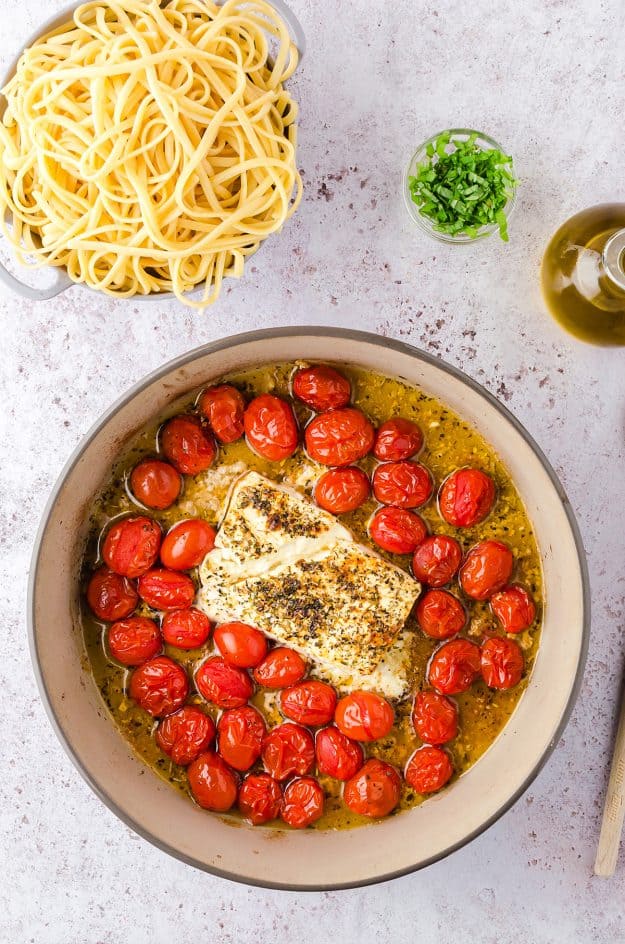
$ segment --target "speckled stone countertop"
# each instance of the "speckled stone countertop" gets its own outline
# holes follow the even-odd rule
[[[527,0],[523,3],[451,0],[378,4],[365,0],[326,5],[310,0],[291,0],[307,31],[308,54],[292,85],[301,103],[300,162],[307,190],[298,216],[253,259],[243,281],[229,283],[219,304],[201,317],[173,304],[112,302],[76,288],[54,302],[34,304],[0,294],[2,335],[1,512],[2,683],[0,690],[2,888],[0,892],[1,940],[17,944],[137,944],[173,941],[220,942],[315,941],[521,944],[617,942],[625,935],[625,843],[616,876],[608,882],[591,875],[624,658],[625,351],[586,347],[561,332],[543,310],[538,281],[540,256],[551,231],[572,212],[598,202],[623,199],[623,150],[625,6],[618,0]],[[252,328],[293,324],[350,325],[406,340],[457,365],[496,394],[521,420],[552,460],[578,515],[589,560],[594,608],[590,652],[581,696],[555,754],[524,797],[494,827],[466,848],[423,872],[375,888],[324,894],[293,894],[247,888],[210,877],[169,858],[134,835],[97,800],[72,766],[48,724],[35,687],[26,641],[25,606],[26,578],[35,530],[50,489],[71,450],[104,409],[147,371],[203,342]],[[455,123],[482,128],[512,151],[522,182],[508,246],[492,239],[472,247],[444,247],[417,233],[401,202],[401,173],[413,149],[426,135]],[[8,63],[41,21],[62,6],[61,0],[5,0],[0,46],[1,62]]]

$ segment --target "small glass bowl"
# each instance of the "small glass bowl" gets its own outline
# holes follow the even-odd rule
[[[440,242],[454,244],[469,244],[499,231],[499,226],[495,224],[484,225],[474,237],[461,233],[454,235],[443,233],[436,230],[434,222],[420,213],[418,205],[412,200],[408,181],[410,176],[414,176],[417,165],[425,162],[429,159],[426,152],[428,145],[434,145],[441,134],[446,133],[450,135],[450,144],[459,141],[465,141],[472,135],[476,135],[476,144],[483,150],[497,149],[503,153],[507,153],[496,141],[487,135],[470,129],[454,128],[445,132],[441,131],[429,138],[421,144],[413,155],[405,171],[403,183],[403,190],[406,207],[414,222],[426,233]],[[509,221],[516,202],[517,183],[510,184],[511,194],[503,208],[506,217]]]

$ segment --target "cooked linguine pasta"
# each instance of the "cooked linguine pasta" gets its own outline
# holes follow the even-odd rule
[[[71,279],[117,297],[173,291],[186,304],[201,308],[217,300],[224,276],[241,276],[245,259],[292,214],[301,198],[301,182],[295,163],[297,107],[283,86],[297,65],[297,51],[281,18],[266,0],[227,0],[221,7],[208,0],[97,0],[80,5],[72,20],[48,33],[22,54],[15,74],[4,90],[7,105],[0,127],[0,217],[22,263],[65,267]],[[203,285],[203,296],[191,301],[186,292]]]

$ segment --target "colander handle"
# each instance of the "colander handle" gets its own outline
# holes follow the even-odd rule
[[[300,63],[304,57],[306,49],[306,42],[304,30],[299,20],[286,3],[282,0],[269,0],[270,3],[282,17],[288,26],[295,44],[298,50]]]
[[[61,269],[57,269],[57,277],[55,283],[47,288],[41,289],[32,287],[22,282],[8,271],[4,265],[0,261],[0,282],[8,287],[18,294],[25,298],[35,301],[41,301],[53,298],[66,290],[74,284],[67,274]]]

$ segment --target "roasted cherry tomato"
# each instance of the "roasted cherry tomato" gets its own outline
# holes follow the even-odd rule
[[[494,483],[490,476],[478,469],[470,468],[463,468],[454,472],[443,482],[439,494],[439,507],[442,517],[450,524],[456,527],[470,527],[484,520],[490,512],[495,501],[496,493]]]
[[[198,407],[201,414],[206,417],[215,436],[221,443],[232,443],[244,436],[244,424],[245,402],[243,395],[234,387],[228,383],[208,388],[202,394],[199,400]]]
[[[375,434],[372,424],[360,410],[353,408],[342,408],[318,415],[307,426],[305,432],[305,444],[310,457],[321,464],[340,467],[351,465],[369,453],[374,442]]]
[[[513,585],[493,595],[489,601],[493,612],[500,622],[507,633],[519,633],[530,627],[536,617],[536,607],[529,593],[522,587],[518,585]]]
[[[435,652],[430,661],[428,671],[428,679],[433,688],[442,694],[457,694],[468,690],[480,673],[481,665],[481,654],[478,646],[466,639],[456,639],[444,644]]]
[[[350,381],[333,368],[325,365],[317,365],[311,367],[299,369],[296,373],[293,380],[293,394],[316,412],[321,412],[346,406],[349,401],[351,393]]]
[[[414,752],[407,763],[404,775],[407,783],[418,793],[427,794],[435,792],[442,788],[449,780],[453,773],[453,766],[447,753],[439,747],[425,746]]]
[[[125,518],[114,523],[107,532],[102,548],[102,555],[109,568],[117,573],[130,578],[135,578],[143,574],[152,567],[157,558],[161,542],[161,529],[157,522],[145,516],[138,516]]]
[[[366,474],[360,468],[353,466],[328,470],[319,479],[315,488],[315,500],[320,507],[335,514],[351,512],[361,506],[368,499],[370,492],[370,483]]]
[[[284,647],[276,647],[270,651],[254,670],[253,674],[256,682],[261,686],[272,689],[286,688],[299,682],[306,675],[306,664],[303,658],[294,650]]]
[[[455,738],[458,732],[458,711],[456,706],[450,699],[436,692],[422,692],[416,694],[412,712],[412,721],[416,733],[421,740],[430,744],[437,745],[445,743]]]
[[[182,486],[182,480],[180,474],[169,463],[154,459],[145,459],[136,465],[130,475],[130,489],[136,500],[148,508],[159,509],[165,509],[170,507],[179,496]]]
[[[188,650],[198,648],[206,642],[210,634],[211,624],[207,616],[201,611],[195,608],[189,608],[167,612],[162,620],[162,634],[165,642],[178,648]]]
[[[86,593],[88,604],[95,616],[102,620],[111,621],[122,619],[133,613],[138,602],[138,595],[134,586],[129,579],[113,572],[106,567],[101,567],[93,573],[88,585]]]
[[[369,525],[370,537],[383,549],[396,554],[411,554],[427,535],[427,528],[421,517],[410,511],[394,507],[379,508],[373,516]]]
[[[248,705],[238,707],[224,711],[218,722],[218,750],[223,759],[234,769],[240,771],[247,771],[256,761],[260,757],[262,744],[266,731],[266,725],[260,713],[254,708]]]
[[[354,812],[368,817],[375,818],[386,816],[398,805],[401,793],[401,778],[393,766],[374,757],[366,762],[359,772],[346,782],[343,797],[345,804]]]
[[[214,547],[216,532],[212,526],[202,519],[196,518],[181,521],[172,527],[163,540],[160,551],[161,560],[164,566],[172,570],[188,570],[201,564],[205,556]]]
[[[284,690],[281,694],[280,701],[282,712],[293,721],[310,726],[319,726],[327,723],[333,719],[337,701],[336,693],[330,685],[319,681],[310,680],[301,682],[294,686]]]
[[[291,781],[285,788],[281,812],[282,819],[293,828],[304,828],[312,824],[322,816],[324,807],[324,791],[316,779],[312,777],[303,777]]]
[[[485,600],[503,588],[508,582],[512,572],[514,560],[511,550],[506,544],[493,540],[485,540],[476,545],[469,551],[460,569],[459,576],[459,581],[463,590],[469,597],[479,600]]]
[[[195,587],[191,578],[181,573],[161,568],[154,568],[141,576],[138,581],[138,594],[152,609],[164,611],[183,609],[192,605],[195,595]]]
[[[161,634],[157,625],[153,620],[143,617],[132,617],[115,622],[108,631],[108,647],[112,657],[125,666],[137,666],[156,655],[162,648]]]
[[[267,773],[248,775],[239,789],[238,806],[240,811],[244,818],[253,825],[259,825],[276,819],[280,814],[282,803],[282,793],[279,783]]]
[[[420,507],[430,498],[433,488],[431,476],[425,467],[412,461],[405,460],[396,462],[390,462],[379,465],[374,472],[372,482],[373,493],[376,499],[383,504],[408,509]]]
[[[319,731],[316,736],[315,747],[317,766],[320,773],[344,781],[349,779],[357,773],[364,763],[364,755],[362,747],[344,734],[336,726],[330,726]]]
[[[522,652],[518,644],[513,640],[500,637],[492,637],[483,644],[481,652],[481,670],[484,681],[488,687],[501,690],[508,689],[517,685],[521,678],[524,666],[524,660]]]
[[[214,631],[214,640],[223,658],[231,665],[243,668],[253,668],[261,662],[267,653],[267,640],[261,631],[240,621],[220,624]]]
[[[266,769],[275,779],[280,781],[295,775],[305,775],[312,769],[315,759],[315,751],[313,738],[309,731],[300,725],[288,722],[275,727],[268,733],[263,742],[261,754],[263,763]]]
[[[453,538],[446,535],[431,535],[424,538],[415,550],[413,558],[413,572],[416,579],[432,587],[440,587],[450,582],[456,573],[460,565],[462,557],[462,551],[459,543]]]
[[[290,457],[298,449],[299,433],[297,422],[291,405],[279,397],[269,394],[262,394],[251,401],[245,411],[244,420],[245,431],[248,443],[257,454],[269,460],[278,462]]]
[[[237,777],[219,755],[213,752],[207,751],[198,756],[188,767],[188,776],[189,784],[192,794],[198,805],[205,809],[217,812],[225,812],[233,806],[237,798],[238,786]]]
[[[385,422],[378,428],[373,449],[374,456],[382,462],[399,461],[411,458],[419,452],[423,445],[423,435],[420,428],[411,421],[398,417]]]
[[[198,668],[195,678],[196,687],[202,696],[207,700],[225,709],[238,707],[244,705],[253,693],[253,684],[248,674],[244,670],[228,664],[222,657],[211,657]]]
[[[212,718],[195,706],[183,706],[180,710],[161,720],[156,731],[155,738],[158,747],[172,759],[178,765],[185,766],[194,761],[202,752],[207,750],[215,736],[215,726]]]
[[[422,631],[428,636],[435,639],[448,639],[460,632],[466,623],[466,613],[460,601],[452,594],[442,589],[433,589],[426,592],[419,601],[416,610],[417,620]]]
[[[165,656],[158,656],[145,662],[134,671],[130,680],[129,691],[130,696],[147,712],[156,717],[171,714],[181,707],[184,703],[188,694],[189,688],[188,678],[182,666]]]
[[[188,475],[195,475],[207,469],[212,465],[217,453],[217,449],[211,433],[204,428],[199,418],[191,415],[181,415],[170,419],[164,426],[161,433],[161,447],[166,457],[180,473]]]
[[[357,691],[351,693],[340,700],[336,708],[335,722],[342,733],[356,741],[370,742],[386,736],[392,728],[394,723],[394,712],[392,706],[381,696],[376,693],[367,691]]]

